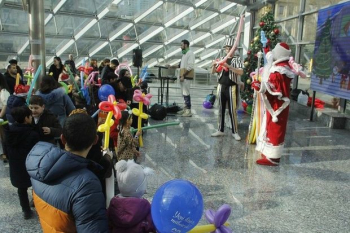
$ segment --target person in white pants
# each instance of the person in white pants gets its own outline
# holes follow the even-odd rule
[[[179,71],[179,78],[181,90],[182,94],[184,98],[184,109],[176,113],[179,115],[185,117],[192,117],[191,108],[190,86],[190,83],[192,79],[192,78],[187,77],[192,70],[194,69],[195,57],[195,56],[192,50],[190,50],[189,46],[190,44],[188,40],[182,40],[181,43],[181,48],[183,56],[182,57],[180,64],[177,66],[173,66],[171,67],[178,68],[186,70],[183,73]]]

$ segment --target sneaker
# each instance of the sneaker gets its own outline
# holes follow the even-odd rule
[[[192,115],[191,110],[190,109],[186,109],[182,115],[180,116],[185,117],[191,117]]]
[[[219,131],[216,132],[210,135],[213,137],[217,137],[226,135],[224,134],[226,133]]]
[[[2,159],[4,163],[8,163],[8,160],[6,155],[4,154],[1,155],[1,159]]]
[[[175,114],[179,115],[182,115],[185,111],[185,109],[183,109],[179,111]]]
[[[236,133],[231,135],[233,136],[235,140],[240,141],[241,139],[241,137],[237,134],[239,133]]]
[[[32,218],[33,214],[33,211],[31,210],[27,211],[24,211],[23,214],[23,218],[26,220]]]

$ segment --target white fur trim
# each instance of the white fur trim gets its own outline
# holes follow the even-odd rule
[[[271,145],[273,144],[266,142],[268,141],[263,138],[259,137],[258,138],[259,143],[257,143],[256,150],[260,152],[265,155],[267,159],[280,159],[283,152],[284,147],[284,143],[277,146]]]
[[[269,89],[268,88],[268,92],[272,95],[278,95],[278,99],[283,100],[284,102],[281,107],[274,111],[271,105],[266,96],[265,94],[263,97],[263,101],[265,105],[266,109],[270,114],[272,117],[272,121],[274,122],[278,122],[278,118],[277,118],[280,113],[287,107],[288,107],[290,103],[290,99],[287,97],[282,97],[281,99],[282,94],[279,92],[271,93]]]
[[[144,167],[143,169],[146,176],[153,175],[154,174],[154,170],[148,167]]]
[[[289,56],[287,57],[283,57],[278,59],[273,62],[273,65],[277,64],[284,61],[289,61],[290,57]]]
[[[278,120],[277,116],[273,115],[275,116],[272,116],[272,120],[274,123],[278,122]]]
[[[289,66],[279,66],[273,65],[270,69],[270,73],[274,73],[277,72],[283,74],[284,74],[289,78],[293,79],[295,76],[295,75],[291,70]]]

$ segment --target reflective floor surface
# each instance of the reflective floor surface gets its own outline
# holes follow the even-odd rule
[[[231,206],[232,212],[228,222],[235,232],[277,232],[281,233],[296,232],[350,232],[350,132],[343,130],[333,130],[314,122],[309,122],[307,118],[296,114],[293,110],[293,102],[289,120],[284,153],[279,167],[263,167],[255,164],[255,160],[260,156],[254,151],[254,145],[247,147],[245,141],[235,141],[231,135],[229,129],[225,129],[226,136],[217,138],[209,136],[216,130],[217,109],[204,109],[201,104],[207,94],[212,92],[208,90],[192,90],[193,117],[185,117],[168,116],[166,121],[180,121],[180,125],[149,130],[144,137],[144,146],[141,151],[144,160],[143,164],[155,169],[155,175],[150,178],[146,196],[151,202],[154,192],[165,182],[172,179],[185,179],[194,183],[200,191],[203,197],[205,209],[216,209],[225,203]],[[9,178],[9,168],[0,162],[0,232],[42,232],[37,218],[29,220],[23,220],[15,187],[11,186]],[[239,113],[238,118],[240,136],[245,139],[250,118],[247,114]],[[170,91],[170,102],[182,103],[178,89]],[[165,122],[150,120],[150,124],[159,124]],[[151,88],[151,93],[157,95],[157,88]],[[199,224],[207,224],[203,216]]]

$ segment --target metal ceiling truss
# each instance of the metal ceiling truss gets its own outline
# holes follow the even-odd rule
[[[83,37],[84,40],[92,40],[98,43],[107,41],[111,51],[108,55],[114,56],[110,41],[125,41],[121,39],[115,39],[111,40],[107,37],[102,36],[99,23],[101,19],[127,23],[132,23],[135,31],[136,39],[134,40],[129,40],[128,43],[134,43],[131,47],[137,47],[141,45],[139,43],[140,39],[135,26],[135,22],[140,25],[145,25],[162,27],[164,30],[160,28],[158,33],[165,31],[164,24],[160,23],[154,23],[141,21],[144,17],[153,12],[148,9],[149,13],[144,15],[141,19],[135,20],[120,19],[122,18],[108,16],[104,17],[108,12],[108,6],[101,11],[101,12],[98,18],[96,14],[62,11],[59,9],[63,7],[67,0],[62,0],[57,4],[58,9],[54,7],[54,10],[45,10],[49,15],[45,21],[45,25],[49,23],[51,19],[53,19],[57,34],[45,34],[45,38],[72,40],[68,42],[73,42],[78,56],[81,57],[90,57],[90,54],[79,54],[79,52],[76,43]],[[87,20],[91,19],[90,23],[86,24],[91,26],[90,28],[97,23],[99,30],[100,37],[82,36],[87,32],[86,28],[73,35],[59,35],[55,17],[56,15],[67,16],[72,16],[73,12],[75,17],[82,17]],[[200,6],[206,1],[204,0],[193,3],[176,0],[169,0],[165,1],[161,1],[157,2],[154,10],[161,6],[167,2],[181,5],[188,6],[194,9],[200,9],[210,11],[216,15],[211,18],[213,18],[224,15],[229,15],[229,14],[213,8]],[[172,23],[169,27],[171,29],[176,29],[185,30],[187,29],[190,34],[192,43],[195,42],[197,43],[201,40],[214,35],[208,30],[199,29],[198,27],[208,21],[203,20],[203,23],[200,23],[192,29],[197,32],[203,32],[203,38],[192,38],[193,34],[187,25],[187,28],[172,25],[177,21],[183,18],[186,14]],[[154,53],[166,46],[180,46],[176,43],[163,44],[165,42],[160,42],[152,41],[150,36],[150,38],[142,42],[143,43],[158,45],[164,45],[151,53]],[[7,8],[12,9],[23,10],[28,0],[23,0],[23,5],[12,3],[1,3]],[[8,32],[1,31],[0,35],[6,35],[28,37],[28,33]],[[26,55],[25,52],[27,41],[22,47],[17,55]],[[65,49],[58,49],[60,55],[66,54],[66,50],[70,47],[65,46]],[[248,0],[246,1],[230,1],[241,5],[248,4]],[[102,49],[108,44],[103,42],[98,51],[94,50],[94,55]],[[49,61],[53,60],[53,56],[57,55],[57,50],[55,54],[50,54],[52,57]],[[196,48],[196,43],[190,46]],[[98,57],[105,56],[99,53]],[[263,2],[271,2],[269,1],[260,1]],[[46,66],[51,65],[47,63]],[[150,56],[151,59],[154,56]],[[157,3],[161,2],[161,4]],[[0,26],[1,28],[1,21]]]

